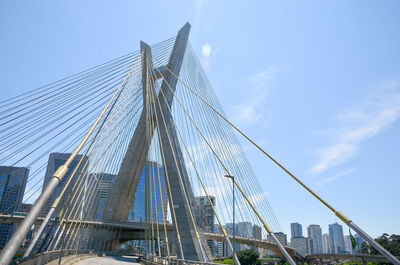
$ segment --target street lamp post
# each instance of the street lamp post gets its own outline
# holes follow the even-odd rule
[[[233,203],[233,218],[232,216],[233,224],[232,230],[233,238],[232,242],[233,248],[233,265],[235,265],[235,191],[234,193],[235,189],[234,190],[235,185],[234,180],[234,176],[226,175],[224,177],[232,179],[232,185]]]

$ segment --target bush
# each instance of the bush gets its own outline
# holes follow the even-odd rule
[[[259,258],[259,254],[256,250],[252,249],[245,249],[243,250],[237,251],[236,254],[241,264],[242,265],[261,265],[261,262]]]

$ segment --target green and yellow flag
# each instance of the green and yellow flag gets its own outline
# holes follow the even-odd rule
[[[352,245],[352,249],[356,249],[355,248],[358,244],[356,240],[352,235],[350,230],[349,228],[349,232]]]

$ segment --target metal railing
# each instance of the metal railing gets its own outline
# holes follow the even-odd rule
[[[97,253],[93,250],[81,249],[64,249],[63,251],[59,250],[51,251],[36,255],[32,257],[28,258],[22,258],[14,261],[10,264],[33,265],[45,264],[57,259],[65,257],[74,255],[91,254],[95,254]]]

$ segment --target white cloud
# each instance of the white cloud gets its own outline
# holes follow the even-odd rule
[[[328,130],[329,139],[331,144],[317,151],[318,156],[318,160],[312,167],[311,171],[314,173],[321,173],[329,169],[345,162],[350,158],[357,154],[359,144],[372,137],[382,132],[393,124],[400,117],[400,82],[394,81],[388,81],[378,84],[374,92],[365,98],[364,102],[351,109],[345,111],[338,116],[339,123],[337,127]]]
[[[272,83],[276,78],[277,68],[270,66],[265,69],[257,73],[249,78],[249,82],[250,86],[248,90],[250,97],[241,104],[233,106],[233,116],[235,121],[240,124],[245,125],[252,125],[258,122],[265,116],[263,112],[263,106],[267,98],[268,92]]]
[[[330,177],[324,179],[317,184],[318,188],[321,188],[330,182],[331,182],[337,179],[346,175],[348,175],[357,171],[359,169],[355,168],[352,168],[345,170],[338,173]]]

